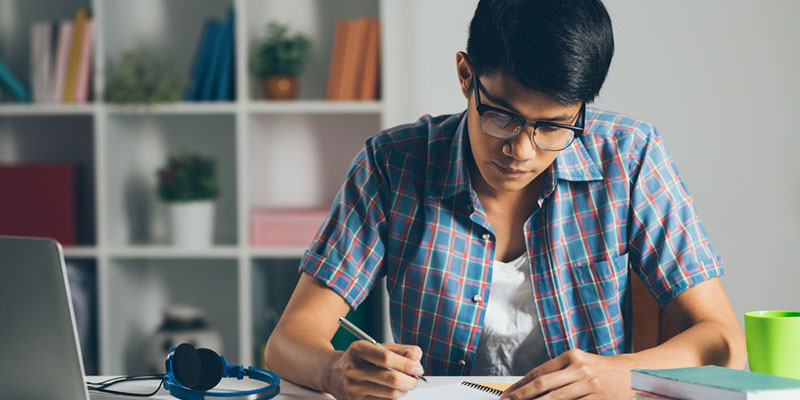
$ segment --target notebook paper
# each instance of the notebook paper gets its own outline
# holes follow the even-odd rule
[[[454,399],[463,400],[497,400],[503,389],[508,387],[511,384],[488,383],[474,383],[465,381],[460,383],[455,383],[427,388],[419,388],[408,393],[402,400]]]

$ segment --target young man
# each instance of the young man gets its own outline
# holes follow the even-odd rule
[[[503,395],[509,398],[630,398],[630,369],[716,364],[739,368],[745,364],[744,336],[718,279],[724,268],[711,246],[684,185],[654,127],[630,117],[585,107],[596,97],[606,76],[613,52],[613,36],[609,17],[600,0],[481,0],[471,23],[467,51],[456,55],[456,71],[468,110],[456,115],[423,118],[413,124],[397,127],[371,137],[354,161],[324,226],[301,262],[302,277],[264,353],[269,366],[283,378],[331,393],[338,398],[398,398],[415,387],[418,375],[525,375]],[[359,340],[343,352],[334,351],[329,342],[337,329],[337,318],[360,304],[379,278],[386,276],[392,331],[397,344],[385,344],[389,351]],[[632,354],[629,280],[633,269],[683,332],[657,347]]]

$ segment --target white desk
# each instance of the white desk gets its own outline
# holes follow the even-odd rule
[[[496,376],[486,377],[473,376],[469,377],[459,376],[427,376],[428,383],[420,381],[418,388],[438,386],[468,380],[476,382],[504,382],[513,383],[521,377],[500,377]],[[280,387],[280,394],[273,399],[334,399],[330,395],[301,387],[285,380],[281,380]],[[159,382],[154,380],[150,381],[127,382],[108,388],[119,391],[128,391],[140,393],[148,393],[153,391]],[[224,379],[214,390],[246,390],[264,386],[257,381],[244,379],[240,381],[233,379]],[[117,396],[90,391],[91,399],[108,399],[135,398],[124,396]],[[174,399],[163,387],[152,399],[161,399],[165,400]],[[88,376],[87,381],[92,382],[97,382],[112,378],[111,376]],[[218,399],[225,399],[223,396]]]

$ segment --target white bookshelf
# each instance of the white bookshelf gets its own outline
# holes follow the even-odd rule
[[[146,373],[142,348],[161,320],[163,308],[174,301],[200,305],[212,327],[222,333],[226,358],[231,362],[256,366],[265,322],[271,308],[282,309],[297,279],[296,269],[305,247],[251,247],[249,233],[250,209],[261,207],[329,206],[343,180],[347,168],[366,138],[383,128],[387,105],[385,101],[324,101],[335,20],[366,15],[385,19],[383,0],[65,0],[4,0],[0,20],[0,56],[28,81],[29,23],[38,20],[72,19],[77,8],[91,8],[95,24],[93,87],[95,101],[88,104],[0,104],[0,162],[72,162],[86,174],[78,190],[85,200],[81,205],[80,245],[64,248],[67,260],[95,269],[98,306],[98,359],[100,375]],[[204,20],[212,16],[222,18],[230,5],[236,9],[236,101],[226,102],[185,102],[139,106],[108,104],[102,100],[106,83],[105,68],[126,50],[159,46],[173,47],[176,63],[189,71]],[[222,188],[216,209],[214,247],[189,251],[169,246],[165,231],[165,208],[155,197],[155,172],[168,155],[194,150],[217,158]],[[248,52],[268,21],[275,19],[312,36],[315,55],[301,78],[300,100],[288,102],[265,101],[248,68]]]

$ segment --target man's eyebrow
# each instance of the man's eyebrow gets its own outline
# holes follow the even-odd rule
[[[527,119],[524,115],[511,105],[501,98],[497,98],[486,91],[485,88],[481,87],[481,92],[487,99],[496,104],[519,116]],[[571,120],[574,116],[565,114],[559,116],[547,118],[542,118],[534,120],[527,120],[533,122],[562,122]]]

